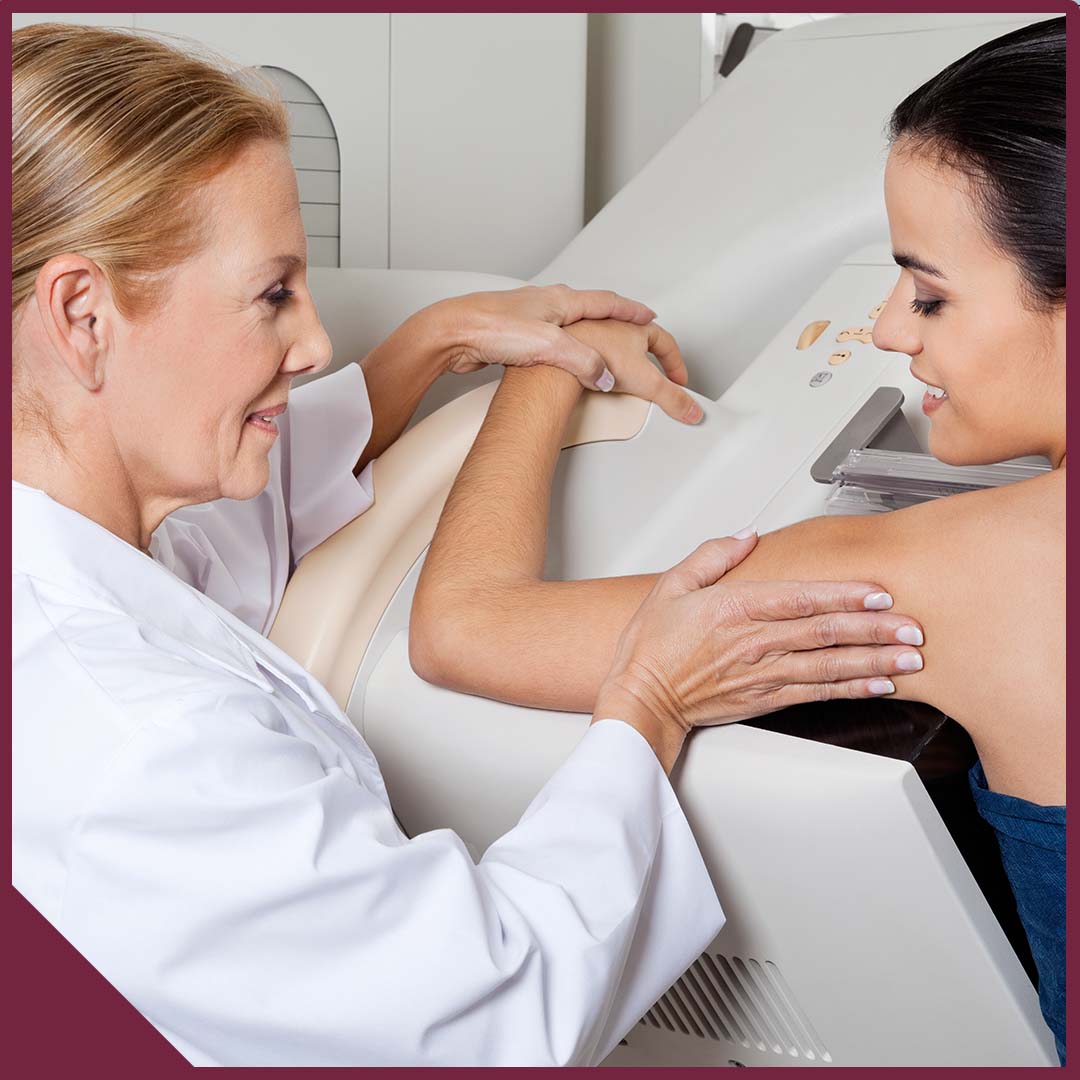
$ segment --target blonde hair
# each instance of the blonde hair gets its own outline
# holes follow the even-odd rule
[[[130,320],[152,309],[159,300],[158,287],[165,272],[199,252],[205,240],[197,193],[200,186],[231,163],[255,139],[288,140],[287,110],[264,79],[260,88],[244,83],[244,72],[223,70],[200,58],[135,32],[47,23],[22,28],[12,34],[12,319],[33,293],[38,273],[51,256],[75,252],[95,262],[105,275],[120,313]]]

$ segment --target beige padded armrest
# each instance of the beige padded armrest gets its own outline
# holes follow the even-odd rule
[[[375,504],[304,557],[289,583],[269,637],[324,684],[344,709],[359,666],[378,621],[403,579],[430,542],[449,491],[481,425],[497,386],[484,385],[445,405],[406,433],[373,464]],[[592,442],[630,439],[640,431],[648,411],[648,403],[631,395],[585,393],[570,421],[562,444],[564,448]]]

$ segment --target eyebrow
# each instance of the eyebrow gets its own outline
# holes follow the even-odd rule
[[[905,269],[941,279],[946,280],[946,275],[935,267],[910,254],[893,252],[893,257],[896,264]]]
[[[296,271],[304,267],[306,261],[304,257],[290,253],[276,256],[253,268],[252,276],[260,276],[272,269],[277,269],[283,273]]]

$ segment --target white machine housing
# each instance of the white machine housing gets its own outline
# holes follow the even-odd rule
[[[867,324],[896,279],[880,204],[881,128],[890,108],[919,82],[978,43],[1035,17],[885,16],[841,19],[778,36],[749,57],[728,84],[538,280],[609,286],[650,301],[685,348],[707,420],[695,429],[674,423],[657,410],[605,405],[611,415],[561,456],[554,487],[547,572],[566,579],[666,569],[703,539],[755,523],[763,532],[821,512],[827,489],[810,478],[810,465],[878,386],[899,386],[913,430],[925,435],[920,386],[907,372],[907,359],[837,335]],[[650,1011],[608,1060],[612,1065],[1052,1065],[1057,1059],[1034,990],[912,766],[903,762],[737,725],[695,733],[673,779],[727,913],[728,923],[706,953]],[[407,507],[375,469],[376,507],[306,557],[296,572],[272,636],[325,680],[380,760],[394,808],[408,834],[452,827],[478,855],[511,825],[584,732],[586,716],[523,709],[445,691],[422,682],[408,666],[407,631],[413,590],[440,501],[484,409],[486,389],[446,406],[434,396],[395,460],[386,454],[384,477],[427,446],[431,488]],[[319,271],[311,283],[340,357],[378,339],[401,315],[438,295],[517,283],[471,276]],[[401,532],[373,549],[358,541],[379,512]],[[356,619],[356,582],[377,583],[378,609]],[[808,323],[830,323],[813,345],[800,351],[795,343]],[[752,168],[733,171],[733,146]],[[827,362],[838,348],[853,354],[840,365]]]

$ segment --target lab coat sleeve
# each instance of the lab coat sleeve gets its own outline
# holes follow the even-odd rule
[[[290,524],[291,553],[294,563],[369,507],[374,500],[371,463],[356,477],[352,472],[372,433],[372,414],[363,371],[358,363],[348,363],[339,371],[292,390],[289,403],[289,432],[287,454],[282,466]]]
[[[204,720],[216,728],[211,750],[200,724],[162,725],[129,743],[96,807],[85,815],[71,867],[60,928],[192,1063],[206,1065],[552,1065],[597,1063],[709,943],[724,919],[687,822],[651,750],[635,731],[616,719],[595,724],[512,829],[475,864],[457,835],[442,829],[406,839],[383,801],[346,767],[326,768],[309,744],[223,709]]]

